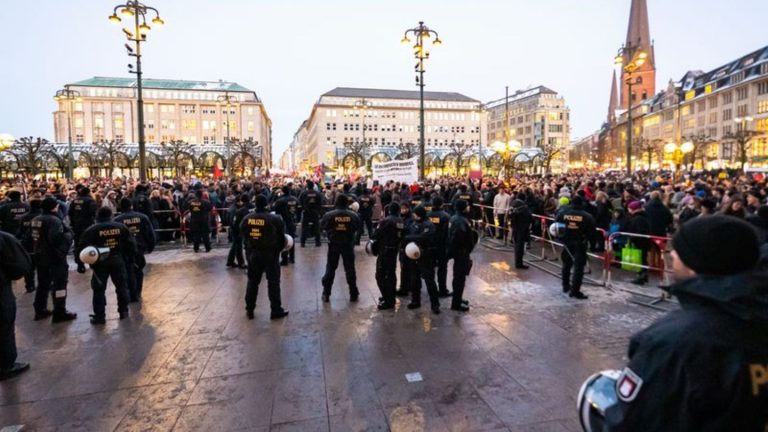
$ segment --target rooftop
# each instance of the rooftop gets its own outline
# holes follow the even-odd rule
[[[396,99],[419,100],[420,96],[420,91],[394,90],[382,89],[352,88],[338,87],[322,95],[322,96],[343,97],[360,98],[383,99]],[[435,92],[425,91],[424,96],[425,100],[433,100],[455,102],[479,102],[479,101],[458,93],[452,92]]]
[[[524,90],[519,90],[514,93],[509,95],[509,102],[513,103],[524,99],[542,94],[552,94],[557,95],[557,92],[547,87],[541,85],[536,87]],[[487,108],[492,108],[506,103],[507,99],[508,98],[504,97],[499,99],[488,102],[486,105]]]
[[[213,91],[248,92],[253,94],[253,91],[238,84],[233,82],[221,81],[202,81],[159,79],[144,78],[142,81],[143,88],[154,89]],[[134,78],[108,77],[94,77],[69,84],[73,86],[104,87],[135,88],[138,81]]]

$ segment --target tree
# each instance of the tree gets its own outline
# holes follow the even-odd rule
[[[359,168],[359,160],[365,160],[365,153],[369,145],[365,141],[355,140],[348,140],[343,143],[344,148],[347,150],[347,156],[352,155],[352,159],[354,163],[354,169]],[[345,161],[347,158],[345,155]]]
[[[547,143],[542,145],[541,150],[542,150],[541,163],[545,170],[547,174],[551,172],[551,164],[553,160],[557,155],[561,153],[562,149],[563,148],[551,143]]]
[[[690,142],[693,144],[693,148],[689,154],[690,170],[693,170],[696,161],[699,157],[703,157],[706,152],[707,147],[714,141],[710,136],[703,134],[695,135],[683,138],[683,142]]]
[[[14,156],[18,163],[19,167],[24,169],[33,176],[39,173],[43,167],[43,155],[47,153],[53,153],[53,146],[47,140],[40,137],[34,138],[30,136],[17,139],[11,147],[6,151]]]
[[[745,165],[748,161],[748,155],[752,145],[752,138],[756,136],[758,133],[752,130],[741,129],[733,133],[728,133],[722,139],[736,145],[736,150],[738,154],[740,166],[740,169],[743,173]]]
[[[464,164],[467,155],[472,152],[472,147],[468,144],[463,141],[458,141],[454,139],[449,143],[450,154],[456,156],[456,174],[459,175],[461,168]]]
[[[634,148],[636,152],[635,156],[639,158],[647,157],[647,161],[649,169],[652,165],[653,155],[658,152],[659,144],[661,141],[657,139],[652,140],[645,138],[638,138],[634,144]]]
[[[250,157],[258,167],[262,167],[262,160],[261,156],[262,147],[258,142],[250,138],[243,140],[233,138],[230,143],[231,148],[233,152],[231,157],[232,161],[232,168],[235,168],[234,161],[239,160],[240,175],[244,177],[246,164],[246,159]],[[228,160],[228,166],[231,164]]]
[[[409,142],[404,143],[402,142],[396,145],[398,151],[398,155],[402,155],[405,159],[409,159],[417,155],[418,150],[418,146],[416,144]]]
[[[179,166],[183,166],[183,162],[184,158],[193,154],[194,146],[182,140],[172,140],[167,142],[161,142],[160,144],[162,155],[166,162],[166,164],[170,163],[174,170],[177,176],[183,175],[184,170],[179,171]]]
[[[96,160],[97,158],[103,165],[106,161],[108,172],[108,177],[112,178],[116,162],[118,156],[125,153],[126,146],[124,143],[113,140],[102,140],[94,143]]]

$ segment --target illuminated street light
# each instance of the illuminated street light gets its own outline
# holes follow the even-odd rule
[[[614,60],[616,66],[622,68],[626,76],[625,82],[628,87],[627,133],[626,150],[626,167],[628,176],[632,174],[632,138],[633,134],[632,113],[632,88],[633,84],[632,75],[638,68],[645,64],[648,54],[640,46],[630,42],[620,48]]]
[[[82,101],[81,94],[77,91],[69,89],[69,86],[65,86],[65,88],[57,91],[54,97],[54,101],[66,103],[67,119],[68,152],[67,177],[71,180],[73,177],[74,163],[72,151],[72,120],[73,102],[78,102]]]

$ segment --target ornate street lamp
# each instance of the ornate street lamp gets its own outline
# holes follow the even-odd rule
[[[502,157],[503,165],[504,170],[507,177],[509,176],[509,162],[514,154],[516,154],[520,152],[522,148],[522,144],[516,140],[508,140],[504,142],[500,141],[495,141],[492,145],[493,150],[497,153]]]
[[[425,60],[429,58],[429,53],[425,46],[433,37],[432,45],[441,45],[442,41],[438,36],[437,32],[428,28],[421,20],[418,26],[414,28],[406,30],[401,42],[405,44],[411,43],[410,34],[415,38],[415,44],[413,45],[414,55],[418,62],[415,66],[415,70],[417,73],[416,84],[420,89],[420,141],[419,145],[420,159],[420,180],[424,180],[425,166],[425,120],[424,97],[424,86]]]
[[[67,122],[68,152],[67,175],[69,179],[73,178],[74,163],[72,145],[72,120],[71,120],[73,108],[73,102],[77,101],[78,102],[82,101],[81,95],[78,91],[72,90],[67,85],[65,88],[57,91],[53,99],[58,102],[62,102],[67,104]]]
[[[622,45],[615,58],[615,65],[622,68],[626,76],[625,82],[628,87],[627,133],[626,148],[626,164],[627,174],[631,176],[632,172],[632,137],[633,133],[632,114],[632,89],[633,83],[632,78],[632,74],[646,62],[649,54],[643,50],[641,46],[630,42],[626,45]]]
[[[675,173],[679,172],[681,166],[686,155],[690,153],[694,150],[694,145],[692,141],[687,141],[679,145],[674,142],[670,142],[664,145],[664,152],[670,155],[673,162],[675,166]]]
[[[121,24],[122,20],[118,13],[128,20],[133,27],[121,29],[130,42],[134,42],[135,49],[126,43],[125,47],[129,57],[136,57],[136,71],[133,70],[133,65],[129,64],[130,73],[136,74],[137,80],[137,112],[140,180],[145,182],[147,169],[146,158],[146,146],[144,130],[144,116],[142,88],[141,43],[146,41],[149,32],[151,28],[147,21],[147,14],[153,11],[154,17],[150,22],[157,28],[162,28],[165,24],[164,20],[160,18],[158,10],[137,1],[129,1],[114,7],[113,14],[108,17],[109,21],[117,25]]]
[[[237,108],[237,102],[238,100],[236,96],[230,95],[228,91],[225,91],[225,94],[217,97],[217,103],[224,106],[226,110],[226,140],[227,162],[225,168],[225,175],[230,176],[231,152],[230,122],[230,112],[233,105]]]

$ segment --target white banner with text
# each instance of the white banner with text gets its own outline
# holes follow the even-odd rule
[[[415,183],[418,179],[418,157],[414,157],[406,160],[395,160],[387,162],[372,162],[373,178],[381,184],[385,183],[391,180],[396,182],[407,183]]]

